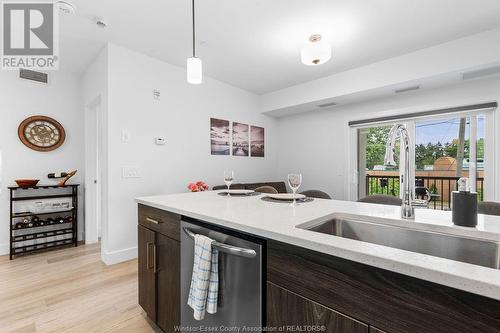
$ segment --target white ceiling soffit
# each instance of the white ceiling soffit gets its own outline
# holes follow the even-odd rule
[[[500,26],[500,7],[497,0],[369,0],[272,0],[204,0],[197,2],[197,24],[198,56],[203,59],[204,74],[233,85],[260,94],[267,93],[348,70],[491,29]],[[70,0],[77,8],[76,15],[61,15],[61,62],[81,68],[98,49],[97,43],[111,42],[183,67],[191,51],[190,1],[127,0],[113,1],[91,0]],[[310,34],[319,33],[333,46],[333,57],[328,63],[316,67],[304,66],[300,60],[300,48]],[[98,29],[92,20],[96,15],[106,19],[107,25],[106,29]]]
[[[445,89],[463,84],[472,84],[476,80],[489,80],[493,89],[498,83],[498,77],[500,77],[500,73],[496,73],[495,69],[500,67],[500,63],[494,63],[482,69],[470,69],[465,72],[477,73],[475,72],[488,73],[487,75],[466,80],[461,79],[465,73],[461,71],[443,74],[415,81],[410,81],[363,91],[336,97],[331,99],[321,100],[305,104],[297,105],[265,112],[265,114],[276,118],[284,117],[309,112],[333,111],[344,107],[361,103],[370,103],[383,100],[389,98],[394,99],[407,100],[413,98],[422,91],[422,93],[433,91],[438,93],[439,89]],[[396,93],[396,91],[406,90],[405,87],[416,87],[420,88]],[[478,103],[477,99],[473,100],[465,100],[466,103]],[[489,102],[489,100],[485,100],[481,102]],[[335,105],[327,105],[333,102]],[[321,107],[321,105],[326,105],[325,107]]]
[[[492,42],[500,40],[500,28],[492,30],[393,58],[301,84],[263,95],[261,101],[262,112],[272,115],[285,115],[288,109],[290,113],[305,112],[315,110],[318,104],[322,104],[325,100],[341,103],[341,98],[348,96],[351,101],[353,96],[363,96],[375,91],[388,92],[395,96],[394,91],[419,86],[426,89],[434,81],[439,85],[446,81],[448,84],[462,81],[464,73],[472,73],[478,75],[494,74],[496,68],[500,63],[500,43]],[[411,91],[398,94],[403,96]]]

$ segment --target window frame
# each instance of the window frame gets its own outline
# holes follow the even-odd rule
[[[435,120],[449,118],[476,117],[479,115],[483,115],[485,119],[485,143],[484,152],[486,157],[484,163],[484,194],[483,201],[495,200],[495,195],[500,189],[495,180],[496,176],[495,165],[497,159],[495,145],[496,147],[495,125],[496,109],[482,109],[445,113],[441,113],[434,115],[429,115],[410,118],[401,115],[401,119],[391,119],[387,121],[373,122],[349,126],[350,135],[349,142],[350,140],[349,158],[348,156],[349,165],[348,170],[351,175],[348,187],[348,200],[354,201],[358,200],[359,186],[359,176],[358,163],[359,149],[358,130],[364,128],[368,128],[376,126],[389,126],[398,123],[404,124],[409,132],[411,141],[410,154],[410,169],[411,177],[415,178],[416,169],[415,160],[415,151],[416,123],[419,121]]]

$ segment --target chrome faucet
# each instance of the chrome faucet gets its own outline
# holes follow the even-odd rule
[[[386,149],[384,163],[387,166],[397,167],[396,163],[394,159],[395,148],[395,144],[398,134],[400,138],[400,147],[404,150],[405,158],[405,162],[404,169],[401,176],[400,183],[403,185],[402,190],[402,196],[401,217],[405,219],[414,219],[415,215],[413,206],[414,202],[414,186],[415,180],[410,175],[410,139],[408,131],[404,125],[400,124],[396,124],[391,129],[388,136],[388,140],[386,144]]]

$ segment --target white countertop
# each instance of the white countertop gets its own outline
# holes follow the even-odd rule
[[[423,209],[416,209],[416,217],[414,221],[400,220],[400,207],[342,201],[317,199],[311,202],[301,203],[295,206],[288,203],[275,203],[261,200],[262,196],[240,197],[229,197],[218,195],[216,190],[206,192],[151,196],[137,198],[136,202],[205,221],[210,223],[313,250],[414,277],[500,300],[500,270],[460,262],[330,235],[297,228],[298,225],[311,225],[331,219],[335,214],[353,214],[373,217],[377,223],[385,223],[454,234],[500,242],[500,217],[479,215],[477,228],[456,227],[451,222],[451,212]],[[392,220],[385,222],[379,218]]]

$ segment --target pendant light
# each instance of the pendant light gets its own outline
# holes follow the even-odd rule
[[[331,46],[327,43],[322,40],[322,36],[318,34],[313,34],[315,35],[310,36],[309,41],[305,44],[301,50],[301,59],[302,63],[306,65],[313,66],[320,65],[330,60],[331,56]]]
[[[188,83],[193,84],[202,84],[202,63],[201,59],[197,58],[195,53],[196,49],[195,40],[195,2],[196,1],[192,0],[192,48],[193,52],[192,57],[187,59],[187,79]]]

